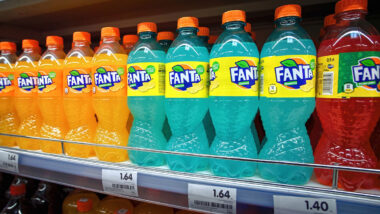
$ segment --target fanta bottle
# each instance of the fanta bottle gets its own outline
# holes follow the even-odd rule
[[[63,107],[63,98],[62,94],[63,86],[63,62],[66,56],[63,50],[63,41],[62,37],[56,36],[47,36],[46,41],[46,50],[42,55],[38,65],[38,102],[43,121],[40,131],[41,137],[57,139],[64,139],[68,129]],[[60,154],[62,151],[61,143],[50,141],[42,141],[41,148],[43,152]]]
[[[91,74],[91,65],[93,53],[92,49],[90,48],[91,36],[89,32],[74,32],[73,37],[74,46],[68,53],[64,62],[63,85],[64,89],[63,93],[64,103],[64,109],[69,128],[64,140],[87,142],[94,142],[96,126],[96,120],[91,98],[93,85]],[[78,157],[86,158],[94,155],[94,148],[90,146],[77,144],[65,143],[65,151],[68,155]]]
[[[170,47],[166,56],[165,108],[172,134],[167,149],[171,151],[207,154],[209,153],[209,145],[202,121],[208,109],[208,64],[209,56],[208,51],[205,45],[197,35],[198,27],[198,19],[194,17],[183,17],[178,20],[178,35]],[[206,170],[208,163],[207,159],[187,156],[172,155],[168,155],[167,159],[169,166],[172,170],[191,172],[199,170]]]
[[[82,190],[76,190],[72,192],[64,199],[64,201],[62,205],[62,213],[65,214],[77,214],[77,206],[78,208],[77,201],[80,200],[81,198],[85,198],[88,199],[92,201],[92,207],[97,207],[97,206],[99,202],[98,196],[95,193]]]
[[[266,41],[262,49],[261,56],[261,69],[262,87],[260,93],[260,112],[266,134],[266,141],[259,155],[259,159],[291,161],[305,163],[313,163],[313,153],[305,125],[307,120],[313,111],[315,106],[316,52],[314,44],[305,30],[300,26],[301,16],[301,6],[292,4],[278,7],[275,12],[275,29]],[[309,167],[301,167],[288,165],[270,164],[263,164],[259,163],[259,169],[260,173],[263,178],[277,182],[292,184],[305,184],[311,177],[313,169]]]
[[[126,54],[129,54],[138,40],[138,36],[133,34],[127,34],[129,35],[124,35],[123,38],[123,46],[126,52]]]
[[[127,199],[114,197],[110,196],[107,196],[106,198],[101,201],[98,205],[96,209],[96,213],[99,214],[115,214],[113,213],[120,214],[133,214],[134,212],[134,207],[132,203]]]
[[[120,146],[127,146],[128,134],[126,126],[130,112],[127,106],[127,75],[126,68],[127,56],[123,48],[119,43],[120,37],[119,29],[114,27],[103,27],[101,33],[102,43],[92,59],[92,70],[94,83],[93,98],[93,104],[98,120],[95,142],[99,144],[115,145]],[[127,151],[122,149],[107,148],[98,146],[95,149],[97,157],[103,161],[119,162],[128,160]]]
[[[29,136],[40,137],[40,129],[42,120],[38,105],[37,97],[38,83],[37,85],[38,62],[40,58],[39,50],[40,50],[38,41],[28,39],[24,39],[22,42],[23,53],[19,57],[15,65],[15,80],[17,85],[14,96],[15,96],[15,105],[18,116],[20,120],[20,124],[18,130],[18,134]],[[41,147],[41,141],[39,140],[22,138],[18,138],[17,141],[18,146],[22,149],[35,150],[39,150]]]
[[[135,209],[134,214],[174,214],[174,210],[172,208],[168,207],[161,206],[153,204],[144,203],[140,203]]]
[[[209,38],[207,48],[210,53],[211,50],[213,45],[216,41],[218,37],[219,36],[214,35],[210,35]]]
[[[0,133],[17,134],[18,122],[19,122],[14,104],[14,93],[15,89],[14,76],[14,64],[17,60],[16,51],[16,44],[12,42],[0,42],[0,99]],[[0,146],[10,146],[8,147],[16,146],[16,138],[4,136],[0,136]]]
[[[216,132],[216,136],[213,141],[209,152],[214,155],[236,157],[253,158],[257,158],[257,150],[250,126],[257,112],[258,106],[258,72],[257,68],[259,61],[259,53],[257,47],[249,35],[244,29],[246,19],[245,12],[240,10],[233,10],[223,13],[222,22],[224,31],[218,38],[211,51],[210,58],[210,111],[212,119]],[[233,161],[217,159],[211,161],[211,171],[217,176],[235,177],[252,176],[256,170],[256,164],[252,162]]]
[[[324,25],[322,29],[321,27],[319,40],[321,43],[321,41],[326,34],[327,31],[333,27],[336,23],[335,14],[331,14],[327,16],[324,19]]]
[[[322,124],[323,132],[314,154],[317,163],[324,164],[338,164],[347,166],[367,168],[376,168],[377,159],[369,143],[370,136],[380,118],[380,76],[379,72],[380,62],[380,36],[378,31],[364,19],[367,12],[367,0],[342,0],[336,3],[335,12],[336,24],[324,36],[318,51],[318,71],[317,112]],[[340,171],[338,179],[338,185],[347,190],[354,190],[360,188],[365,181],[370,178],[371,174]],[[333,172],[329,170],[315,169],[317,180],[322,184],[331,185]]]
[[[163,48],[165,52],[167,52],[174,39],[174,34],[172,32],[168,31],[161,31],[163,32],[158,32],[157,36],[157,40],[159,43]]]
[[[128,58],[128,105],[134,118],[132,127],[129,138],[129,146],[134,147],[147,148],[160,150],[164,150],[167,144],[166,140],[163,134],[162,130],[165,118],[164,102],[165,80],[165,53],[163,49],[156,40],[157,30],[156,24],[151,22],[138,23],[137,30],[140,39],[131,52]],[[136,164],[146,166],[158,166],[165,164],[165,158],[163,154],[134,151],[130,150],[128,153],[131,161]]]

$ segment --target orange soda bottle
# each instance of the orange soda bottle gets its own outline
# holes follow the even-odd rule
[[[98,120],[98,124],[96,132],[95,142],[99,144],[115,145],[120,146],[126,146],[129,135],[126,126],[130,112],[127,106],[127,74],[126,70],[127,55],[122,47],[119,43],[120,37],[119,29],[114,27],[104,27],[101,31],[101,35],[102,43],[92,59],[92,71],[94,83],[93,98],[93,104]],[[128,160],[127,150],[102,147],[95,147],[95,151],[98,158],[103,161],[119,162]]]
[[[83,197],[85,198],[80,198],[77,202],[77,213],[80,214],[94,214],[96,213],[93,208],[93,203],[92,199]]]
[[[63,87],[64,109],[69,128],[64,140],[87,142],[94,142],[96,126],[97,125],[91,98],[93,85],[91,75],[91,67],[92,57],[94,53],[90,47],[91,39],[90,33],[86,32],[74,32],[73,37],[74,46],[68,53],[64,62],[63,81]],[[86,158],[94,155],[94,148],[90,146],[77,144],[65,143],[65,151],[68,155],[78,157]]]
[[[16,51],[16,44],[12,42],[0,42],[0,99],[0,133],[16,134],[18,126],[18,119],[14,104],[14,92],[15,88],[14,79],[14,64],[17,60]],[[0,136],[0,146],[7,146],[9,147],[16,146],[16,138],[12,137],[4,136]]]
[[[97,195],[95,193],[77,189],[72,192],[65,198],[63,203],[62,206],[62,213],[65,214],[77,214],[77,202],[82,198],[86,198],[91,200],[92,202],[92,207],[97,207],[98,203],[99,203],[99,199]]]
[[[40,50],[38,41],[28,39],[24,39],[22,42],[23,53],[19,57],[15,65],[15,78],[16,86],[14,94],[15,98],[15,105],[18,116],[20,120],[20,124],[17,132],[21,135],[40,137],[40,129],[42,120],[38,105],[37,97],[38,83],[37,85],[38,62],[40,58],[39,50]],[[22,138],[18,138],[17,141],[18,146],[22,149],[33,150],[39,150],[41,147],[40,140]]]
[[[98,205],[96,209],[96,213],[99,214],[115,214],[113,213],[122,214],[133,214],[134,212],[134,208],[132,202],[127,199],[114,197],[112,196],[107,196],[106,198],[101,201]]]
[[[68,129],[66,119],[63,108],[63,98],[62,94],[63,84],[63,62],[66,56],[63,50],[63,41],[62,37],[56,36],[47,36],[46,41],[46,50],[41,57],[38,64],[38,102],[43,121],[40,132],[41,136],[45,138],[60,139],[64,138]],[[43,152],[60,154],[62,151],[61,143],[50,141],[42,141],[41,148]]]

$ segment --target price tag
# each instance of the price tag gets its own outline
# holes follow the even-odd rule
[[[6,170],[12,172],[18,173],[19,172],[18,165],[18,158],[19,160],[18,154],[13,153],[0,150],[0,169]]]
[[[277,214],[337,214],[336,199],[311,198],[302,197],[284,196],[275,196],[273,197],[274,201],[274,213]]]
[[[138,197],[137,178],[137,172],[130,171],[116,170],[102,169],[102,178],[103,190],[110,193],[117,194],[132,196]]]
[[[188,201],[190,209],[201,210],[210,212],[215,213],[232,214],[236,214],[236,188],[229,188],[217,186],[202,185],[198,184],[194,184],[188,183]]]

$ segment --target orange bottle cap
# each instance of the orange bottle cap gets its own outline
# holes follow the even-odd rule
[[[208,44],[214,44],[216,41],[218,37],[219,36],[214,35],[210,35],[208,42]]]
[[[13,196],[17,196],[25,194],[26,190],[26,186],[25,183],[20,183],[16,184],[12,184],[10,187],[10,194]]]
[[[23,50],[25,48],[39,48],[39,42],[37,40],[25,39],[23,40],[22,41],[22,46]]]
[[[199,25],[198,18],[194,17],[182,17],[178,19],[177,24],[177,29],[187,27],[194,27],[198,28]]]
[[[156,23],[152,22],[142,22],[137,25],[137,32],[138,34],[142,32],[155,32],[156,34],[157,30],[157,26]]]
[[[133,34],[127,34],[129,35],[124,35],[123,38],[123,44],[131,43],[134,44],[138,41],[138,36]]]
[[[6,42],[0,42],[0,50],[7,50],[16,51],[16,44],[13,42],[8,42],[4,41]]]
[[[157,36],[157,40],[159,41],[162,40],[169,40],[173,41],[174,39],[174,33],[169,31],[161,31],[163,32],[159,32]]]
[[[297,4],[290,4],[288,5],[284,5],[276,8],[275,13],[275,20],[283,17],[287,17],[292,16],[301,17],[301,6]]]
[[[222,16],[222,24],[224,24],[228,22],[235,21],[239,21],[246,22],[246,16],[245,11],[241,10],[229,10],[231,11],[224,12]]]
[[[197,36],[206,36],[208,37],[210,33],[210,31],[208,27],[198,27],[198,31]]]
[[[56,45],[62,47],[63,47],[63,38],[59,36],[47,36],[46,39],[46,46],[52,45]]]
[[[327,16],[324,18],[324,27],[330,26],[336,24],[336,20],[334,16],[335,16],[335,14],[331,14]]]
[[[77,211],[82,212],[88,212],[92,210],[93,204],[92,200],[88,198],[80,198],[77,202]]]
[[[73,41],[86,41],[90,43],[91,43],[91,34],[87,32],[74,32],[73,35]]]
[[[251,24],[247,22],[244,28],[245,31],[249,33],[251,33],[252,29]]]
[[[367,11],[368,1],[366,0],[340,0],[340,1],[336,3],[335,8],[335,12],[336,14],[347,11],[356,10],[363,10]]]
[[[103,27],[101,30],[101,38],[106,37],[116,37],[120,38],[120,33],[119,28],[113,27]]]

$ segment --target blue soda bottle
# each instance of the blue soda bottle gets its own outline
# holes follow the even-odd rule
[[[209,154],[209,145],[202,121],[208,109],[208,89],[207,85],[208,79],[208,64],[209,56],[207,48],[197,35],[198,28],[198,19],[194,17],[183,17],[178,20],[178,36],[171,45],[166,56],[165,108],[172,134],[167,147],[169,151],[185,152],[203,154]],[[206,158],[199,158],[187,156],[173,155],[168,155],[167,159],[170,169],[180,171],[192,172],[207,169],[208,162]]]
[[[165,78],[165,67],[164,63],[165,57],[165,53],[163,49],[156,40],[157,32],[157,27],[155,23],[149,22],[138,23],[138,32],[139,40],[130,53],[127,64],[128,76],[128,106],[134,118],[129,138],[129,146],[134,147],[147,148],[161,150],[165,150],[167,142],[162,132],[165,116],[164,104]],[[136,164],[144,166],[158,166],[165,164],[165,156],[161,154],[129,150],[128,152],[130,160]]]
[[[250,126],[257,112],[259,103],[258,96],[258,71],[259,53],[256,45],[248,34],[244,29],[246,19],[245,12],[240,10],[231,10],[223,14],[222,22],[224,30],[213,46],[210,56],[210,111],[212,119],[216,132],[216,136],[211,145],[210,153],[214,155],[236,157],[253,158],[257,158],[257,150]],[[253,176],[256,170],[256,163],[252,162],[237,161],[214,159],[210,161],[211,170],[215,175],[229,177],[240,177]]]
[[[313,153],[305,125],[306,122],[315,108],[316,50],[313,42],[308,34],[300,25],[301,17],[301,6],[292,4],[294,5],[285,5],[277,8],[275,12],[275,29],[264,44],[261,54],[261,73],[262,87],[260,91],[260,110],[266,135],[266,141],[259,155],[259,159],[274,160],[279,160],[310,163],[314,163]],[[259,169],[260,173],[263,178],[277,182],[289,184],[305,184],[311,177],[313,169],[309,167],[300,167],[288,165],[272,164],[259,164]]]

